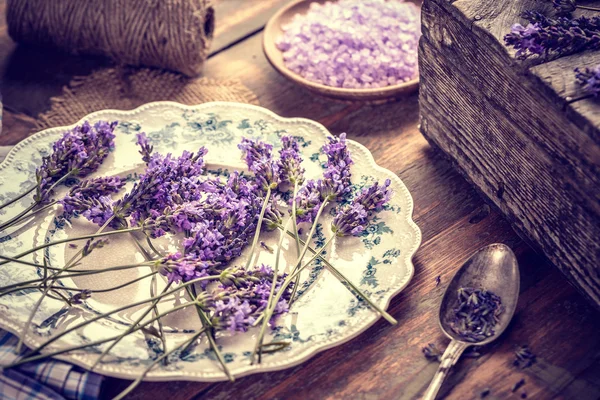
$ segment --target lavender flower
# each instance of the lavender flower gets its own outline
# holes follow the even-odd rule
[[[103,239],[95,240],[92,238],[87,241],[82,250],[82,257],[86,257],[90,254],[96,249],[105,247],[109,243],[108,239]]]
[[[322,203],[323,182],[321,181],[309,180],[300,190],[295,200],[296,202],[296,217],[299,222],[312,222],[316,216]]]
[[[585,91],[591,94],[596,97],[600,96],[600,65],[593,68],[585,68],[583,71],[578,68],[574,69],[576,79],[578,83],[582,86]]]
[[[519,24],[513,25],[511,32],[505,36],[504,40],[507,45],[517,49],[516,57],[526,58],[532,55],[539,55],[553,53],[563,55],[589,49],[600,48],[600,17],[591,18],[581,17],[574,19],[560,17],[555,19],[547,17],[537,11],[526,11],[523,16],[529,23],[526,28]]]
[[[153,147],[150,143],[147,137],[145,132],[141,132],[136,135],[137,143],[140,148],[139,152],[142,156],[142,160],[147,164],[150,162],[152,151],[153,153]]]
[[[257,162],[264,159],[272,159],[272,154],[273,146],[267,143],[260,141],[256,141],[246,138],[242,138],[242,140],[238,147],[242,152],[246,163],[249,169],[252,170]]]
[[[125,184],[120,178],[115,176],[116,177],[106,177],[94,178],[83,181],[72,187],[62,200],[60,201],[66,214],[71,214],[75,212],[83,213],[87,208],[82,208],[83,206],[87,207],[88,200],[111,195],[109,194],[118,193]]]
[[[43,159],[42,164],[36,171],[36,178],[38,186],[35,201],[42,203],[48,199],[51,189],[55,183],[68,174],[74,177],[84,177],[97,169],[114,147],[114,132],[117,122],[109,123],[101,120],[92,126],[87,121],[64,133],[62,138],[54,143],[51,155]]]
[[[133,225],[151,216],[151,210],[162,212],[167,206],[200,200],[202,185],[199,178],[202,173],[204,164],[203,156],[208,152],[203,146],[196,154],[185,151],[180,157],[174,158],[170,153],[165,156],[157,154],[152,155],[146,171],[141,177],[140,181],[135,184],[132,190],[121,199],[115,203],[115,215],[120,221],[131,215]]]
[[[329,142],[322,147],[322,152],[327,155],[328,160],[326,164],[326,169],[324,175],[323,183],[321,189],[321,198],[338,201],[342,200],[344,197],[350,193],[350,177],[351,179],[350,167],[353,163],[348,149],[346,143],[346,133],[341,133],[338,138],[334,137],[328,137]]]
[[[161,274],[167,277],[169,283],[174,283],[185,282],[202,277],[210,276],[209,270],[214,266],[210,263],[201,261],[192,257],[184,257],[178,252],[166,257],[160,261],[161,270]],[[202,287],[205,288],[209,282],[202,282]]]
[[[351,204],[344,207],[335,215],[331,228],[334,234],[339,237],[348,236],[360,236],[364,230],[368,222],[368,213],[363,205],[355,202],[352,202]]]
[[[387,178],[383,186],[377,182],[373,185],[367,188],[364,188],[354,201],[360,204],[368,211],[380,211],[384,205],[388,203],[393,193],[389,188],[391,180]]]
[[[341,208],[334,218],[332,225],[332,232],[340,237],[347,236],[360,236],[363,232],[369,222],[369,212],[379,212],[383,207],[391,199],[392,193],[389,187],[392,181],[388,178],[382,186],[377,182],[373,185],[364,189],[347,205]]]
[[[279,164],[272,159],[272,145],[262,142],[244,138],[238,147],[242,151],[246,162],[250,171],[254,173],[255,179],[259,189],[265,191],[269,189],[275,189],[281,181]]]
[[[330,201],[341,201],[351,192],[350,183],[350,167],[353,163],[346,145],[346,133],[341,133],[339,138],[333,137],[328,137],[328,143],[323,146],[322,150],[327,156],[326,168],[324,172],[322,180],[309,180],[300,190],[296,199],[296,216],[299,222],[312,222],[316,216],[320,207],[325,200]]]
[[[213,292],[214,304],[209,307],[210,311],[211,322],[219,329],[225,329],[231,332],[246,332],[258,317],[267,307],[273,276],[273,271],[270,267],[263,265],[247,271],[238,268],[234,268],[223,271],[220,279],[222,283],[217,291]],[[289,301],[292,290],[292,284],[285,291],[275,308],[270,324],[274,324],[277,318],[289,310]],[[276,280],[276,291],[280,290],[286,275],[279,275]]]
[[[117,229],[123,228],[126,224],[126,222],[118,218],[114,218],[113,202],[111,198],[106,196],[102,196],[98,198],[89,198],[83,201],[78,207],[86,209],[81,213],[85,218],[97,225],[102,226],[112,219],[110,226]]]
[[[555,10],[557,15],[562,16],[567,16],[573,12],[576,8],[576,1],[574,0],[552,0],[553,6]]]
[[[292,185],[296,184],[301,185],[304,180],[304,169],[301,167],[302,161],[299,151],[299,147],[297,141],[291,136],[283,136],[281,139],[283,147],[279,152],[280,156],[278,163],[282,183],[286,183]]]

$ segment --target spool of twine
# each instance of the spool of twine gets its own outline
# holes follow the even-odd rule
[[[43,46],[52,46],[71,53],[108,56],[117,62],[130,65],[159,67],[179,72],[191,77],[199,75],[206,58],[214,29],[214,12],[209,0],[7,0],[7,21],[10,36],[17,42]]]

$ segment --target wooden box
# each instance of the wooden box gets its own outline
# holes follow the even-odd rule
[[[465,176],[492,202],[497,206],[520,234],[537,247],[596,305],[600,303],[600,99],[579,99],[583,92],[576,83],[573,71],[575,67],[592,67],[600,64],[600,50],[551,59],[530,58],[525,61],[517,60],[514,50],[504,46],[503,38],[515,22],[526,23],[520,17],[523,11],[532,9],[551,14],[551,1],[497,0],[425,0],[422,9],[423,34],[419,50],[421,131],[431,144],[441,149]]]

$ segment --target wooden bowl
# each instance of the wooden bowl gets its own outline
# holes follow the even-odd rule
[[[352,101],[361,101],[378,102],[393,99],[402,95],[413,93],[418,89],[419,81],[418,76],[416,79],[398,84],[385,87],[364,89],[341,88],[328,86],[313,82],[292,71],[285,66],[283,58],[283,52],[278,49],[276,45],[277,39],[282,36],[284,32],[281,27],[290,22],[293,17],[297,14],[305,14],[308,10],[310,3],[317,2],[322,4],[330,0],[298,0],[290,3],[277,12],[268,22],[264,29],[263,44],[263,50],[268,60],[277,71],[290,80],[314,92],[327,97]]]

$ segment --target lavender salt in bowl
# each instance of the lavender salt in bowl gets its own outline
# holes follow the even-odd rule
[[[268,60],[282,75],[308,89],[325,96],[344,100],[377,102],[391,99],[416,91],[418,87],[417,51],[420,34],[420,8],[417,4],[402,0],[298,0],[289,4],[272,17],[265,28],[263,47]]]

